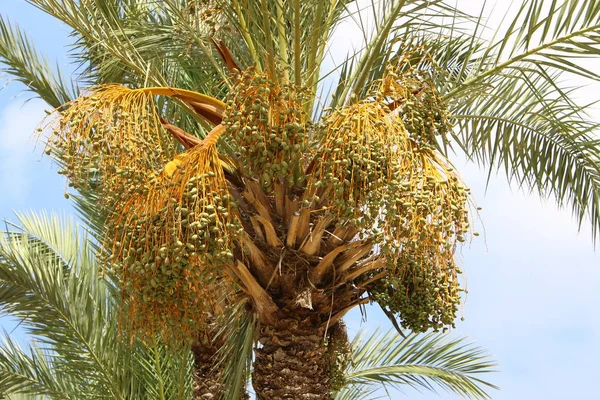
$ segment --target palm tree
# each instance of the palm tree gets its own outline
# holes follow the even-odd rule
[[[25,352],[5,333],[0,351],[0,395],[10,399],[26,398],[79,399],[190,399],[194,390],[193,357],[188,349],[169,349],[162,345],[148,345],[136,340],[131,344],[120,339],[118,333],[119,305],[109,281],[97,277],[94,242],[74,221],[52,215],[17,214],[19,224],[13,224],[0,238],[0,304],[5,312],[19,319],[34,340],[29,352]],[[342,340],[336,348],[348,363],[338,370],[337,381],[339,390],[334,397],[338,399],[357,398],[353,393],[372,394],[382,382],[391,385],[408,385],[430,389],[436,384],[448,390],[478,398],[488,398],[482,388],[490,385],[477,378],[482,373],[489,372],[493,365],[480,350],[459,340],[448,340],[447,335],[433,334],[421,337],[414,335],[404,339],[391,332],[382,336],[375,334],[366,341],[360,333],[354,340],[351,348],[345,348],[347,342]],[[240,393],[246,381],[242,367],[233,373],[241,376],[236,393]],[[245,362],[244,351],[232,348],[241,362]],[[251,336],[247,346],[252,346]]]
[[[191,391],[190,353],[172,353],[159,344],[148,348],[137,340],[132,347],[111,345],[119,340],[113,328],[117,323],[113,310],[119,307],[106,300],[106,292],[86,293],[86,285],[90,279],[81,280],[79,285],[72,286],[74,276],[92,276],[95,271],[92,259],[74,260],[62,265],[55,263],[59,258],[53,251],[76,254],[76,249],[63,249],[86,242],[84,238],[73,240],[68,236],[76,231],[74,226],[52,218],[22,215],[20,219],[23,226],[8,234],[11,239],[3,247],[4,287],[11,288],[24,280],[28,283],[26,291],[28,301],[23,303],[24,297],[0,296],[3,306],[23,321],[26,328],[37,327],[33,332],[41,340],[40,350],[34,345],[31,355],[22,352],[8,337],[3,351],[1,392],[9,398],[22,398],[19,394],[57,398],[130,398],[189,398]],[[231,329],[220,329],[215,340],[224,347],[217,351],[212,339],[205,347],[194,345],[194,397],[203,398],[211,393],[220,398],[237,398],[245,386],[246,358],[252,347],[252,320],[236,318],[228,325],[238,327],[231,336]],[[24,33],[6,21],[0,20],[0,53],[12,74],[53,107],[58,107],[74,96],[78,88],[67,85],[59,72],[51,73],[52,69],[43,56],[39,55]],[[458,392],[480,397],[486,396],[468,375],[474,371],[448,364],[432,366],[421,381],[416,370],[409,375],[428,389],[432,388],[426,380],[430,378]],[[104,214],[96,206],[96,195],[91,190],[82,190],[83,197],[74,197],[80,215],[88,224],[96,237],[102,233]],[[131,83],[136,71],[105,76],[105,56],[89,64],[97,66],[94,73],[89,72],[88,81],[125,81]],[[70,304],[70,313],[38,314],[32,311],[31,302],[43,302],[49,308],[55,307],[38,288],[48,288],[63,306]],[[365,395],[375,390],[373,384],[346,382],[338,365],[337,386],[344,388],[335,397],[350,395],[358,390]],[[476,351],[455,353],[449,349],[440,354],[448,359],[458,356],[471,360],[471,365],[487,371],[490,364],[481,362]],[[89,317],[92,307],[78,299],[98,295],[94,304],[109,307],[100,313],[110,317],[99,320]],[[82,350],[84,357],[100,358],[98,362],[87,366],[84,375],[68,348]],[[53,275],[58,267],[69,273],[65,278],[70,284],[60,280],[48,282],[44,279]],[[107,360],[125,360],[134,359],[124,370],[115,370]],[[37,258],[40,243],[50,244],[48,258]],[[63,362],[57,364],[46,356],[47,352],[60,354]],[[121,382],[121,389],[106,390],[106,382]],[[104,341],[100,343],[83,340],[91,333],[94,337],[104,336]],[[227,363],[214,365],[215,359],[227,354]],[[391,358],[384,366],[388,372],[396,371]],[[95,46],[80,47],[79,58]],[[400,364],[396,374],[406,375],[406,365]],[[218,383],[221,368],[225,373],[225,385]],[[57,325],[71,328],[57,332],[52,328]],[[81,326],[78,322],[92,320],[92,326]],[[61,350],[46,344],[62,342]],[[180,72],[168,79],[172,80],[186,75]],[[82,40],[90,32],[79,32]],[[166,28],[166,22],[160,19],[161,29]],[[432,341],[430,352],[438,349]],[[171,65],[166,69],[171,73],[176,67]],[[107,282],[101,280],[98,285],[103,288]],[[377,379],[385,383],[384,376],[379,375]],[[67,287],[75,289],[76,293],[70,293]],[[194,84],[197,88],[201,82],[196,79]],[[110,284],[106,290],[115,291]],[[131,23],[125,14],[123,20]],[[206,359],[199,359],[204,352]],[[64,243],[55,238],[65,239]]]
[[[527,2],[499,41],[478,40],[480,25],[440,1],[380,1],[375,9],[375,29],[365,48],[338,66],[340,78],[331,97],[321,99],[326,107],[315,107],[328,38],[342,19],[363,14],[349,12],[352,2],[230,1],[215,10],[227,30],[205,33],[195,29],[196,7],[185,8],[193,18],[179,19],[176,32],[190,40],[177,40],[153,26],[120,27],[116,18],[90,20],[85,12],[121,12],[114,2],[80,2],[41,0],[32,2],[84,32],[87,46],[96,41],[94,56],[125,62],[92,73],[139,72],[129,87],[102,86],[62,108],[50,147],[66,160],[66,172],[75,186],[83,189],[93,180],[109,213],[104,246],[108,266],[122,288],[123,314],[129,316],[127,330],[147,339],[160,332],[165,341],[186,342],[211,321],[205,315],[220,314],[223,302],[215,305],[210,296],[218,291],[232,305],[242,301],[238,288],[245,292],[259,321],[253,383],[259,398],[329,398],[332,389],[328,348],[337,324],[348,309],[374,300],[403,326],[418,331],[452,325],[461,293],[452,254],[468,229],[468,192],[446,158],[448,146],[460,146],[473,159],[493,169],[504,166],[510,178],[572,206],[578,219],[591,218],[595,237],[599,223],[597,142],[591,134],[597,127],[560,84],[559,73],[575,74],[590,80],[599,78],[594,72],[571,63],[572,54],[589,58],[597,55],[598,9],[596,1]],[[172,60],[192,49],[203,54],[207,69],[220,76],[220,96],[197,87],[170,88],[177,82],[162,82],[156,77],[163,67],[186,71]],[[141,2],[127,2],[126,7],[160,17],[184,9],[180,1],[137,8]],[[216,60],[207,38],[214,35],[223,64]],[[180,114],[187,116],[179,128],[167,121]],[[165,56],[143,64],[158,47]],[[140,52],[131,50],[134,42],[145,44]]]

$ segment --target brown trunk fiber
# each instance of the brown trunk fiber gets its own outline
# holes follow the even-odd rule
[[[298,400],[332,400],[330,379],[328,351],[324,341],[324,328],[309,320],[283,319],[276,322],[273,326],[261,325],[258,339],[262,347],[256,350],[253,375],[253,385],[258,400],[277,400],[281,399]]]
[[[214,345],[210,343],[196,343],[192,348],[195,360],[194,371],[194,400],[216,400],[221,399],[222,387],[220,369],[216,368],[217,360],[217,352],[218,348]]]

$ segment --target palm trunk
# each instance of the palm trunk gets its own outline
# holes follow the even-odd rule
[[[329,368],[329,361],[327,348],[324,342],[324,328],[308,319],[282,319],[271,325],[261,325],[258,338],[262,347],[256,350],[253,375],[253,385],[258,400],[276,400],[280,399],[299,400],[332,400]]]
[[[221,393],[222,393],[221,374],[220,368],[217,368],[217,353],[218,347],[208,341],[196,343],[192,348],[194,355],[194,400],[217,400],[222,398]]]

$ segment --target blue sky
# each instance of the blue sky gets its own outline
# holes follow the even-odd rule
[[[487,377],[502,389],[491,394],[494,400],[560,400],[564,399],[591,400],[598,399],[596,380],[600,374],[600,320],[598,310],[600,303],[600,255],[596,253],[589,234],[590,226],[584,224],[580,233],[568,210],[558,210],[553,200],[541,201],[536,195],[509,188],[503,175],[493,177],[489,189],[485,189],[486,173],[456,157],[455,161],[468,185],[472,188],[478,205],[483,207],[479,231],[485,233],[463,249],[459,255],[469,293],[463,308],[465,322],[458,322],[454,335],[466,336],[492,353],[499,364],[499,372]],[[43,116],[45,105],[36,99],[24,104],[30,96],[20,84],[9,83],[6,76],[0,76],[0,129],[0,219],[13,219],[12,210],[48,210],[73,213],[70,203],[64,199],[65,182],[42,154],[42,148],[29,138]],[[47,55],[69,71],[73,70],[67,59],[68,30],[21,0],[0,0],[0,14],[19,23]],[[361,323],[361,315],[357,311],[348,316],[349,329],[354,332],[361,327],[371,329],[387,325],[374,308],[370,308],[367,323]],[[436,399],[454,399],[458,397],[441,392],[439,396],[407,390],[404,395],[399,394],[393,398]],[[464,7],[472,11],[484,2],[460,0]],[[0,325],[10,331],[14,324],[1,318]],[[598,91],[583,94],[585,100],[594,100]],[[343,37],[348,45],[352,34]]]

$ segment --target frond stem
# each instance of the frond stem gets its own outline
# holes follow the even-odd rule
[[[262,0],[261,4],[263,20],[263,28],[265,36],[265,40],[267,48],[267,70],[269,78],[275,80],[275,58],[272,35],[271,25],[270,21],[271,13],[268,8],[267,0]]]
[[[219,124],[208,133],[206,137],[202,140],[201,145],[206,146],[208,146],[215,145],[218,140],[226,130],[226,127],[220,124]]]
[[[300,6],[300,0],[295,0],[294,3],[294,46],[295,76],[295,82],[298,87],[300,87],[302,82],[301,59],[301,51],[300,14],[301,11]]]
[[[243,14],[238,0],[233,0],[232,2],[238,17],[242,34],[247,45],[251,56],[254,62],[256,68],[259,73],[262,69],[253,40],[251,36]]]

